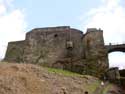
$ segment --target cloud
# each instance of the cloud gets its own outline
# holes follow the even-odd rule
[[[121,43],[125,43],[125,37],[124,39],[125,35],[125,7],[124,7],[121,5],[122,1],[120,0],[102,0],[102,1],[101,5],[95,8],[93,8],[88,12],[86,16],[82,16],[83,26],[84,24],[85,29],[88,28],[92,27],[93,28],[101,28],[104,32],[104,36],[105,44],[114,43],[114,44]],[[116,54],[111,55],[113,56],[110,55],[109,57],[112,64],[111,63],[111,67],[113,65],[122,66],[125,61],[124,62],[125,54],[123,57],[123,55],[118,58],[118,56],[116,59]],[[115,59],[121,60],[122,61],[115,63],[117,62],[113,62],[118,60]],[[117,64],[118,63],[120,64]]]
[[[82,19],[86,21],[84,22],[85,28],[92,27],[100,28],[104,30],[104,33],[105,43],[110,43],[108,42],[117,43],[121,43],[125,42],[124,35],[125,37],[125,30],[124,26],[125,22],[125,7],[124,7],[120,5],[120,0],[102,0],[102,5],[96,8],[91,9],[87,14],[85,18],[83,15],[84,18]],[[115,38],[115,39],[113,38],[114,36]]]
[[[22,9],[14,9],[10,11],[9,12],[8,8],[10,9],[12,5],[13,0],[0,0],[0,58],[3,58],[4,57],[7,45],[8,42],[10,41],[14,41],[21,40],[25,38],[25,32],[24,32],[26,28],[26,24],[25,17],[24,13]]]
[[[120,70],[121,69],[125,68],[125,60],[124,62],[125,58],[125,53],[115,52],[112,54],[113,53],[109,54],[110,59],[109,60],[110,63],[111,61],[110,66],[113,67],[119,66]],[[113,62],[113,63],[112,64],[112,62]]]
[[[0,15],[5,13],[6,9],[4,5],[1,4],[0,7]]]

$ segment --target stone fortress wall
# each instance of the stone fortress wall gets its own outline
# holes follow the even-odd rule
[[[37,28],[32,30],[26,34],[26,39],[22,41],[13,42],[9,42],[8,45],[8,46],[4,60],[11,62],[28,63],[38,64],[41,65],[58,68],[65,69],[76,72],[84,74],[88,74],[93,75],[99,77],[103,75],[105,71],[109,68],[108,59],[108,54],[106,48],[104,44],[103,33],[103,31],[99,29],[100,30],[93,28],[89,28],[85,34],[84,35],[82,31],[72,28],[71,28],[68,26],[62,26],[58,27],[53,27],[41,28]]]

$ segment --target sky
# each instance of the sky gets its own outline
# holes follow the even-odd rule
[[[21,40],[25,39],[25,33],[29,31],[34,28],[42,27],[63,26],[70,26],[74,28],[82,30],[85,34],[87,28],[99,28],[103,29],[105,44],[113,43],[111,44],[125,43],[125,27],[124,29],[125,21],[125,0],[75,0],[0,0],[0,58],[4,58],[7,46],[8,41],[14,41]],[[109,54],[109,57],[110,67],[115,67],[117,66],[121,68],[125,68],[125,53],[121,52],[114,52]]]

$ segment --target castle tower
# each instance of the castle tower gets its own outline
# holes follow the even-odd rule
[[[95,28],[89,28],[88,30],[87,28],[87,33],[84,35],[83,40],[84,45],[85,49],[85,54],[84,52],[85,57],[84,57],[87,61],[87,65],[88,69],[93,70],[95,71],[90,71],[87,73],[91,74],[95,74],[99,76],[103,74],[100,73],[104,73],[104,70],[105,72],[108,68],[108,56],[106,52],[106,49],[104,45],[103,31],[99,29],[99,30]]]

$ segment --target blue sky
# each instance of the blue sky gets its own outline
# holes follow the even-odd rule
[[[62,26],[67,25],[81,30],[85,33],[87,28],[101,28],[104,32],[104,39],[106,44],[110,43],[110,42],[114,44],[121,43],[125,43],[125,6],[125,0],[93,0],[95,1],[89,0],[0,0],[0,58],[4,57],[8,42],[11,41],[23,40],[25,37],[25,33],[29,31],[34,28],[42,27],[57,26]],[[125,69],[125,54],[121,52],[116,52],[109,54],[110,67],[111,66],[119,66],[120,68],[124,67]]]
[[[82,29],[82,27],[80,27],[80,21],[79,16],[88,11],[93,7],[97,6],[99,4],[99,0],[95,0],[94,4],[93,2],[92,4],[91,0],[36,0],[22,0],[24,1],[15,0],[14,3],[15,7],[21,8],[24,9],[24,14],[25,12],[26,19],[28,23],[28,27],[26,27],[30,30],[31,28],[40,27],[52,26],[63,25],[69,25],[73,27],[80,28]]]

